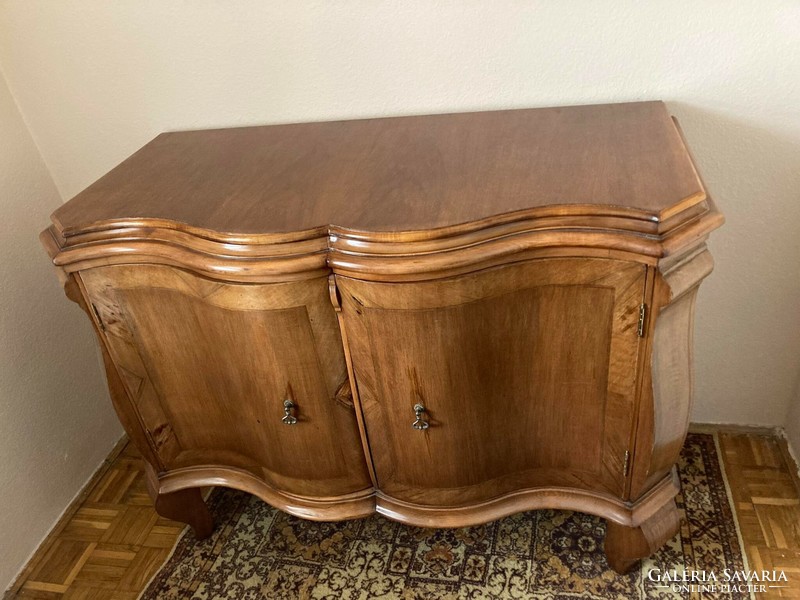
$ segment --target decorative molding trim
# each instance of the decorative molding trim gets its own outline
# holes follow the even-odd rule
[[[629,209],[614,207],[552,206],[526,210],[441,229],[401,232],[360,232],[333,225],[292,233],[248,235],[219,233],[159,219],[142,219],[97,224],[66,234],[53,224],[39,236],[56,266],[69,273],[89,268],[117,264],[162,264],[188,269],[211,279],[235,282],[265,282],[303,279],[329,272],[371,280],[413,280],[437,278],[487,268],[508,262],[580,251],[581,255],[616,256],[648,264],[671,255],[688,244],[696,243],[722,224],[723,218],[709,198],[694,204],[682,220],[664,233],[660,232],[661,223]]]
[[[637,527],[649,519],[680,490],[677,474],[674,470],[635,503],[626,503],[612,496],[573,488],[538,488],[515,491],[482,503],[461,507],[432,507],[397,500],[380,492],[376,493],[377,503],[377,512],[393,520],[413,526],[426,527],[461,527],[490,522],[523,511],[541,509],[557,505],[560,509],[577,511],[595,515],[627,527]]]
[[[182,490],[210,486],[223,486],[247,492],[257,496],[269,504],[290,514],[306,519],[318,521],[334,521],[365,517],[375,513],[374,489],[370,488],[352,494],[327,498],[312,498],[293,495],[276,489],[246,470],[221,465],[217,466],[187,467],[176,469],[157,475],[157,482],[152,482],[159,494],[169,494]]]

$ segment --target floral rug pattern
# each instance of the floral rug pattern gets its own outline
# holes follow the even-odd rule
[[[609,569],[602,551],[606,524],[601,518],[565,511],[529,511],[481,526],[458,529],[424,529],[397,524],[379,516],[338,523],[316,523],[289,516],[242,492],[217,488],[208,501],[218,526],[212,537],[198,542],[190,531],[180,539],[173,554],[142,594],[139,600],[264,600],[363,600],[384,599],[425,600],[546,599],[588,598],[592,599],[687,598],[699,596],[669,587],[660,588],[646,577],[649,570],[744,570],[743,556],[713,436],[706,434],[689,434],[678,465],[682,491],[677,500],[683,519],[680,534],[633,572],[622,577]],[[703,593],[702,598],[750,598],[749,593]]]

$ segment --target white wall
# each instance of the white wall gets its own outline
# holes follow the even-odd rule
[[[663,98],[681,120],[708,184],[729,222],[711,241],[718,268],[700,292],[696,341],[696,421],[782,425],[800,372],[800,176],[800,5],[795,0],[730,3],[724,0],[652,2],[633,0],[409,0],[279,1],[249,0],[80,0],[68,3],[43,0],[9,0],[0,11],[0,59],[22,111],[63,196],[69,198],[163,130],[384,115]]]
[[[66,300],[36,235],[61,199],[28,132],[0,72],[0,483],[0,591],[7,587],[68,504],[107,455],[122,432],[110,406],[92,334],[80,309]]]
[[[161,131],[246,124],[662,98],[681,120],[708,184],[729,221],[711,240],[718,267],[700,292],[696,341],[697,375],[695,421],[784,425],[800,369],[800,131],[800,3],[793,0],[732,3],[724,0],[652,2],[633,0],[363,0],[279,2],[275,0],[83,0],[68,3],[43,0],[8,0],[0,6],[0,59],[21,109],[64,198],[72,196]],[[43,215],[29,226],[31,235],[46,222]]]

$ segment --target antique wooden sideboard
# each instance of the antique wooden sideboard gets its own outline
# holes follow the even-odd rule
[[[214,528],[198,489],[207,485],[243,489],[296,516],[319,520],[359,518],[376,511],[392,519],[425,527],[456,527],[487,522],[512,513],[544,507],[582,511],[607,518],[606,552],[611,566],[622,573],[678,532],[676,461],[685,437],[692,399],[692,326],[697,287],[713,266],[704,240],[723,220],[706,191],[675,123],[661,102],[636,103],[311,123],[162,134],[58,210],[41,236],[68,294],[90,317],[102,349],[112,401],[130,438],[148,462],[148,485],[160,514],[189,523],[202,538]]]

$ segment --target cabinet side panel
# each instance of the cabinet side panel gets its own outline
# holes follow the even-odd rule
[[[660,473],[668,471],[676,461],[688,430],[693,395],[692,344],[695,301],[697,293],[696,287],[661,312],[653,341],[653,373],[654,419],[657,436],[654,441],[652,473]]]
[[[644,375],[643,388],[640,406],[636,453],[632,475],[631,498],[635,500],[644,494],[668,474],[677,460],[688,430],[693,398],[693,337],[695,305],[699,284],[713,269],[713,260],[704,245],[675,263],[663,274],[657,274],[654,293],[653,323],[650,328],[652,339],[648,368]]]
[[[110,398],[118,417],[130,440],[146,461],[157,470],[163,470],[163,464],[156,451],[152,440],[142,422],[131,397],[128,393],[117,368],[110,356],[105,339],[100,330],[82,281],[79,274],[64,274],[64,287],[67,297],[78,304],[84,311],[89,319],[96,334],[103,361]]]

